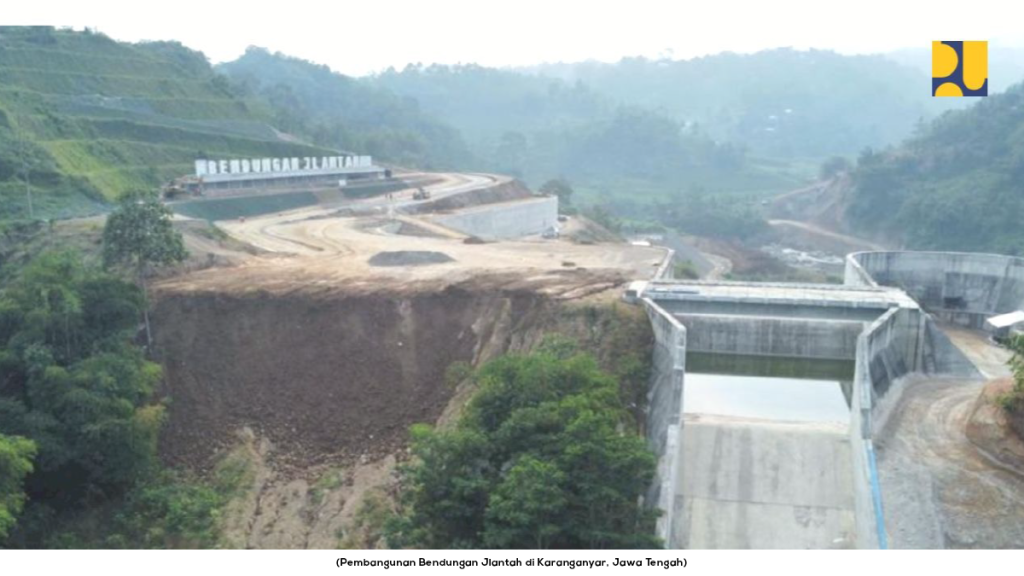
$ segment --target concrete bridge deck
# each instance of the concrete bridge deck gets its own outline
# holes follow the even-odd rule
[[[880,286],[859,286],[788,283],[760,283],[752,282],[655,280],[649,283],[644,293],[652,299],[663,302],[682,301],[734,302],[752,304],[804,305],[808,306],[870,308],[885,309],[896,306],[918,307],[916,302],[900,289]]]

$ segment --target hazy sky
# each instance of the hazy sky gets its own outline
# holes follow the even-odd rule
[[[988,40],[1004,46],[1024,47],[1024,4],[1018,0],[903,1],[897,0],[846,0],[842,2],[787,0],[738,1],[734,0],[583,2],[519,0],[489,1],[430,0],[412,1],[382,0],[318,2],[303,0],[233,2],[181,0],[119,2],[107,0],[70,1],[34,0],[6,0],[0,15],[2,24],[45,24],[95,28],[119,40],[176,40],[205,53],[214,62],[235,59],[251,44],[326,64],[338,72],[357,75],[414,62],[441,63],[475,62],[490,66],[515,66],[546,62],[587,60],[614,61],[626,56],[686,58],[725,51],[748,52],[783,46],[833,49],[843,53],[872,53],[912,47],[928,48],[932,40]]]

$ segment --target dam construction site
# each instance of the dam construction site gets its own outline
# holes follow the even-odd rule
[[[232,465],[251,470],[242,497],[231,505],[225,525],[230,544],[239,547],[336,547],[340,541],[361,545],[358,526],[368,506],[392,499],[397,463],[405,458],[409,426],[419,423],[443,424],[455,418],[473,390],[449,375],[453,365],[476,366],[501,354],[531,351],[549,333],[572,337],[610,369],[627,356],[649,357],[653,341],[644,312],[619,300],[629,282],[662,274],[671,257],[667,249],[589,241],[601,228],[582,219],[558,223],[557,197],[538,196],[510,178],[477,174],[402,175],[410,185],[387,194],[354,200],[331,199],[281,212],[253,215],[244,196],[236,200],[247,215],[214,222],[225,236],[215,242],[201,234],[185,233],[197,270],[168,277],[153,286],[154,351],[164,367],[170,409],[160,446],[168,463],[211,473]],[[190,200],[181,212],[197,214],[210,199]],[[180,214],[179,228],[201,225]],[[238,207],[218,205],[218,214]]]
[[[144,10],[60,1],[11,4],[9,23],[0,24],[0,564],[12,574],[66,571],[137,575],[140,559],[161,572],[340,570],[678,569],[798,574],[900,567],[942,573],[999,570],[1024,553],[1024,33],[1012,3],[931,9],[814,3],[521,3],[490,6],[465,2],[290,3],[283,8],[208,2]]]
[[[1006,380],[1008,354],[980,330],[989,317],[1024,308],[1024,260],[994,255],[927,252],[857,252],[846,256],[843,284],[764,283],[718,280],[674,280],[672,249],[615,240],[583,217],[559,217],[558,198],[534,194],[516,180],[491,174],[398,174],[390,192],[358,198],[322,195],[304,206],[258,214],[239,196],[245,216],[223,217],[239,207],[216,205],[218,241],[187,233],[195,261],[206,251],[208,263],[154,284],[154,350],[164,368],[170,411],[161,442],[164,460],[207,473],[236,465],[246,469],[245,486],[226,513],[225,532],[234,546],[304,548],[370,545],[367,515],[395,498],[398,465],[407,458],[408,428],[416,423],[450,426],[474,391],[467,380],[453,375],[452,366],[476,367],[502,354],[530,352],[550,333],[575,339],[608,370],[629,356],[647,363],[638,417],[658,465],[643,505],[659,510],[656,532],[667,548],[916,548],[1024,546],[1024,476],[1010,457],[1020,441],[994,433],[1000,416],[985,406],[987,384]],[[203,199],[173,205],[183,228],[206,209]]]

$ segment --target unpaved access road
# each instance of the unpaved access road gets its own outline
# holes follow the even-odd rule
[[[303,287],[364,286],[368,288],[386,281],[391,287],[425,282],[435,285],[459,282],[481,275],[503,274],[529,285],[611,287],[630,280],[649,278],[667,255],[666,249],[618,244],[582,245],[563,240],[534,237],[490,243],[467,243],[465,235],[450,231],[424,217],[402,214],[402,209],[415,204],[411,189],[394,193],[391,198],[380,197],[347,203],[341,213],[338,206],[317,206],[247,219],[218,222],[218,226],[234,238],[262,250],[264,254],[251,256],[235,267],[208,270],[168,280],[163,286],[177,289],[202,288],[277,291],[289,291]],[[507,182],[503,177],[477,174],[442,174],[440,181],[428,187],[432,202],[461,194],[467,194]],[[411,267],[376,267],[368,262],[376,254],[389,251],[430,251],[447,255],[453,262]],[[397,232],[404,222],[419,230],[421,235]]]
[[[887,527],[893,548],[1024,548],[1024,477],[989,458],[970,442],[965,432],[967,422],[986,380],[922,379],[909,383],[878,444],[879,465]],[[988,342],[982,333],[953,328],[944,328],[952,341],[971,359],[988,379],[1007,375],[1005,363],[1009,353]]]
[[[771,226],[780,227],[790,227],[797,228],[806,232],[838,241],[863,250],[885,250],[886,248],[879,244],[864,239],[851,236],[833,231],[808,222],[789,220],[772,219],[767,221]]]

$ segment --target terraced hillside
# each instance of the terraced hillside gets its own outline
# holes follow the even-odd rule
[[[173,177],[190,172],[193,158],[203,153],[220,157],[275,156],[318,154],[324,150],[296,142],[269,125],[270,109],[259,100],[242,97],[229,81],[214,72],[203,55],[176,43],[163,42],[130,44],[116,42],[101,34],[40,27],[0,27],[0,220],[27,215],[26,172],[31,183],[36,217],[66,216],[93,211],[125,191],[137,187],[153,187]]]

